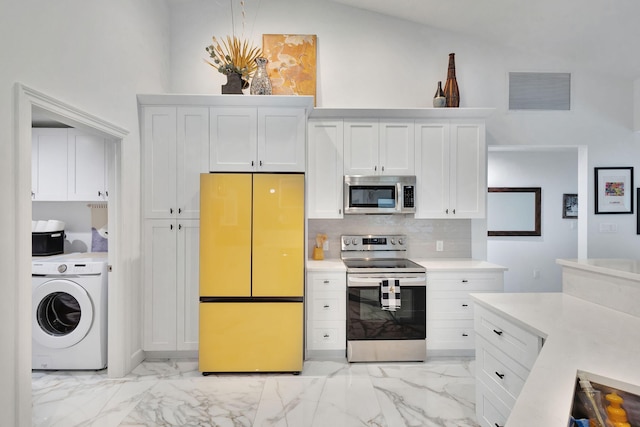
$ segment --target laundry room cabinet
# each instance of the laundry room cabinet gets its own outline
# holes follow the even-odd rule
[[[416,151],[415,160],[418,192],[416,203],[416,218],[445,219],[463,219],[484,218],[486,214],[486,194],[487,190],[485,124],[484,120],[465,119],[439,120],[428,120],[416,121]]]
[[[112,150],[110,142],[107,138],[92,134],[73,128],[32,128],[32,201],[106,201],[108,197],[108,155]]]
[[[414,156],[415,139],[414,132],[414,122],[401,120],[350,119],[344,121],[344,174],[349,175],[414,175]]]
[[[178,220],[172,219],[155,219],[145,221],[144,299],[144,351],[177,351],[198,349],[199,295],[198,291],[199,278],[198,274],[199,262],[199,220],[195,219]]]
[[[264,107],[216,106],[211,109],[210,118],[211,128],[210,171],[215,172],[304,172],[306,156],[306,118],[308,113],[306,107]]]

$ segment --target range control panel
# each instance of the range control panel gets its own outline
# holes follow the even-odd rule
[[[343,235],[341,238],[341,247],[342,251],[401,251],[407,249],[407,239],[406,235]]]

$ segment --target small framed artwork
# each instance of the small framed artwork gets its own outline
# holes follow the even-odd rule
[[[577,219],[578,217],[578,194],[563,194],[563,205],[562,218]]]
[[[636,211],[637,213],[637,234],[640,235],[640,206],[638,206]],[[640,204],[640,188],[639,188],[637,189],[636,190],[637,194],[636,195],[636,203]]]
[[[633,167],[594,167],[595,185],[595,214],[633,214]]]

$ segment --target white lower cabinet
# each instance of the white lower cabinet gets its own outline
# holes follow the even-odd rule
[[[542,346],[542,338],[535,334],[522,328],[498,313],[487,309],[479,305],[475,305],[474,321],[476,337],[476,416],[481,426],[491,427],[504,426],[510,413]]]
[[[474,292],[503,292],[503,271],[481,271],[477,269],[464,270],[443,272],[427,271],[427,350],[432,354],[436,352],[444,355],[471,354],[475,347],[473,304],[469,293]]]
[[[346,275],[345,271],[339,272],[314,271],[307,273],[307,342],[306,346],[308,355],[318,351],[346,352]]]
[[[199,299],[199,220],[154,219],[145,221],[144,314],[144,351],[198,350]]]

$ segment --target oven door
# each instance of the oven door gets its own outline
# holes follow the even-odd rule
[[[359,275],[348,275],[347,332],[347,341],[364,340],[424,340],[426,336],[426,281],[424,273],[403,276],[391,275],[363,276]],[[399,280],[401,291],[401,308],[394,311],[383,310],[381,306],[381,280]]]

